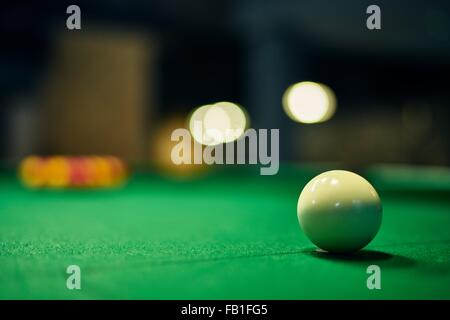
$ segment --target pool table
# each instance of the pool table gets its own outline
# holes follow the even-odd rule
[[[31,190],[23,187],[13,170],[5,168],[0,171],[0,299],[450,299],[450,171],[446,168],[371,167],[356,170],[376,186],[382,201],[383,220],[380,232],[364,250],[352,255],[330,255],[317,251],[301,231],[297,220],[296,207],[299,194],[306,182],[322,171],[342,168],[331,165],[320,166],[284,164],[276,176],[261,176],[255,167],[234,167],[212,170],[197,177],[180,179],[138,168],[123,187],[105,190]],[[81,290],[67,290],[66,284],[68,265],[78,265],[81,269]],[[366,286],[368,265],[379,265],[381,272],[381,290],[369,290]]]

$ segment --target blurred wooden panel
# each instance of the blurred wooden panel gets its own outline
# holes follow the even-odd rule
[[[86,32],[66,32],[58,44],[53,64],[44,88],[43,105],[43,142],[47,152],[67,154],[114,154],[132,162],[145,160],[147,131],[154,108],[153,75],[156,46],[149,38],[134,33],[115,33],[108,31]]]

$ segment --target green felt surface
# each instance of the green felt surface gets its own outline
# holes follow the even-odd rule
[[[115,190],[59,190],[35,191],[24,189],[11,173],[0,173],[0,298],[45,299],[49,298],[74,299],[147,299],[313,299],[317,298],[358,299],[450,299],[450,193],[446,187],[436,190],[430,180],[418,190],[403,189],[394,182],[395,188],[386,188],[386,171],[375,187],[380,191],[384,212],[382,227],[374,241],[358,255],[337,257],[318,253],[302,233],[297,222],[296,207],[298,196],[305,183],[320,170],[283,167],[277,176],[259,176],[256,170],[226,170],[192,181],[177,181],[149,174],[136,173],[125,187]],[[66,290],[66,266],[78,264],[82,271],[82,290]],[[380,265],[382,272],[382,290],[368,290],[366,286],[366,267],[372,264]],[[446,182],[438,181],[439,186],[446,186]],[[372,173],[373,182],[378,181]]]

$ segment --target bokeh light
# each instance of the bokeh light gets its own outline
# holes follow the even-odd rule
[[[189,118],[189,129],[194,140],[204,145],[209,145],[211,146],[223,143],[228,143],[236,140],[243,135],[244,132],[248,125],[248,117],[244,109],[240,106],[234,103],[228,102],[218,102],[218,103],[201,106],[194,111]]]
[[[208,166],[203,163],[199,164],[194,163],[194,156],[195,150],[198,146],[202,151],[202,146],[198,144],[195,140],[190,140],[190,147],[187,151],[192,162],[190,163],[175,164],[172,158],[172,152],[175,145],[179,143],[171,140],[172,133],[179,128],[186,129],[185,115],[172,115],[166,119],[165,119],[157,130],[150,136],[149,143],[149,158],[159,173],[165,176],[180,180],[191,179],[200,176],[208,170]]]
[[[283,97],[283,107],[288,116],[295,121],[303,123],[317,123],[329,120],[334,114],[336,107],[336,99],[334,94],[328,86],[321,84],[307,81],[294,84],[287,89]]]

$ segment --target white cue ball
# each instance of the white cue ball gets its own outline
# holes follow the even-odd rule
[[[382,217],[382,209],[380,199],[376,191],[368,181],[354,173],[342,170],[331,170],[323,173],[315,177],[305,186],[300,195],[297,208],[299,222],[305,234],[315,245],[324,250],[333,253],[342,253],[356,251],[366,246],[376,235],[381,225]]]

